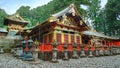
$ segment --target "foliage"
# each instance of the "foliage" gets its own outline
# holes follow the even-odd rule
[[[98,30],[96,31],[99,31],[98,28],[100,21],[99,13],[100,11],[100,2],[102,1],[98,0],[89,0],[91,4],[90,5],[88,8],[88,17],[87,17],[89,22],[92,23],[94,28]],[[89,21],[90,20],[92,21]]]
[[[107,35],[112,36],[119,36],[120,34],[120,27],[119,29],[120,25],[120,9],[119,11],[120,7],[119,1],[120,2],[119,0],[108,0],[108,2],[105,7],[106,8],[100,9],[100,0],[88,0],[92,3],[88,9],[88,20],[92,20],[92,22],[94,26],[95,30],[102,32]]]
[[[28,21],[30,21],[31,17],[30,19],[31,15],[30,17],[30,7],[28,6],[22,6],[15,12],[18,13],[21,15],[19,16],[23,16],[21,17]],[[30,25],[31,24],[27,25],[30,26]]]
[[[0,27],[3,27],[3,20],[4,16],[6,16],[7,15],[5,11],[2,9],[0,9]]]
[[[113,36],[117,35],[116,36],[120,35],[120,27],[119,29],[120,25],[120,6],[119,2],[120,4],[120,0],[108,0],[108,3],[106,4],[105,11],[104,11],[106,15],[106,22],[108,26],[107,27],[107,33],[110,35],[115,35]]]

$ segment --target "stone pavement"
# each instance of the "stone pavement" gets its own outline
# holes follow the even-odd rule
[[[23,61],[20,59],[18,59],[14,57],[10,54],[6,53],[7,54],[0,54],[0,68],[120,68],[120,55],[112,56],[97,57],[91,58],[83,58],[75,59],[71,59],[68,61],[59,60],[59,62],[57,63],[52,63],[48,61],[45,61],[39,60],[38,63],[33,63],[33,61]]]

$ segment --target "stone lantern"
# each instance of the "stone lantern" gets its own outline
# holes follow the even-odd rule
[[[112,46],[109,46],[109,49],[110,55],[113,55]]]
[[[103,47],[105,48],[104,53],[105,56],[108,56],[108,53],[107,46]]]
[[[28,45],[28,51],[24,59],[25,60],[29,61],[33,60],[33,56],[31,50],[33,42],[33,40],[31,38],[31,36],[27,43]]]
[[[84,45],[79,46],[81,47],[81,52],[80,56],[81,58],[86,56],[85,53],[84,49]]]
[[[37,39],[36,39],[34,43],[34,47],[33,56],[36,62],[38,59],[38,51],[39,53],[38,46],[40,45]]]
[[[88,57],[91,58],[93,57],[92,47],[90,45],[89,48],[89,53]]]
[[[117,55],[117,46],[115,46],[115,55]]]
[[[110,50],[110,46],[107,47],[108,53],[109,57],[111,55]]]
[[[73,53],[72,58],[78,59],[77,48],[77,44],[75,43],[73,43]]]
[[[22,59],[24,59],[26,55],[25,49],[26,47],[26,41],[24,40],[23,39],[22,44],[23,51],[19,58]]]
[[[117,55],[119,55],[119,46],[117,46],[116,49]]]
[[[96,48],[95,52],[95,56],[98,57],[99,57],[99,46],[96,45],[95,49]]]
[[[53,48],[52,53],[52,60],[51,61],[55,63],[58,62],[57,55],[57,48],[56,48],[58,45],[58,43],[54,40],[52,43]]]
[[[113,44],[112,51],[113,55],[116,55],[116,48]]]
[[[119,47],[120,48],[118,45],[118,56],[120,53]]]
[[[68,55],[68,51],[67,48],[69,46],[65,43],[63,47],[64,49],[64,56],[63,60],[69,60]]]
[[[119,45],[118,49],[119,55],[120,53],[120,47]]]
[[[104,46],[100,46],[99,54],[100,56],[104,56],[104,53],[102,47]]]

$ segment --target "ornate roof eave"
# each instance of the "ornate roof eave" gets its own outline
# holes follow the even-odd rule
[[[16,22],[20,22],[16,24],[23,24],[23,26],[27,25],[29,22],[30,21],[26,21],[17,13],[15,14],[11,15],[13,16],[8,17],[4,17],[4,25],[8,25],[8,21],[13,21],[15,23]]]
[[[22,24],[26,25],[30,22],[28,21],[22,21],[11,19],[7,17],[5,17],[4,20],[7,20],[17,22],[21,22],[16,24]],[[5,21],[4,24],[6,25],[8,25],[8,23],[5,24]]]
[[[20,22],[29,23],[29,21],[23,21],[25,20],[19,21],[21,20],[15,20],[8,17],[5,17],[5,19],[16,21]]]

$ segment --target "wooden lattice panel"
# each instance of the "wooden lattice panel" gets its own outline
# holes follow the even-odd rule
[[[57,37],[57,42],[61,43],[61,34],[57,34],[56,39]]]
[[[64,42],[67,43],[68,43],[68,35],[66,33],[64,36]]]
[[[74,43],[75,39],[74,40],[74,35],[71,35],[71,43]]]
[[[44,38],[43,43],[47,43],[48,37],[47,39],[47,35],[45,35]]]
[[[48,43],[52,43],[52,41],[53,35],[51,34],[49,34],[49,39]]]
[[[76,36],[77,45],[78,44],[80,43],[80,36]]]

